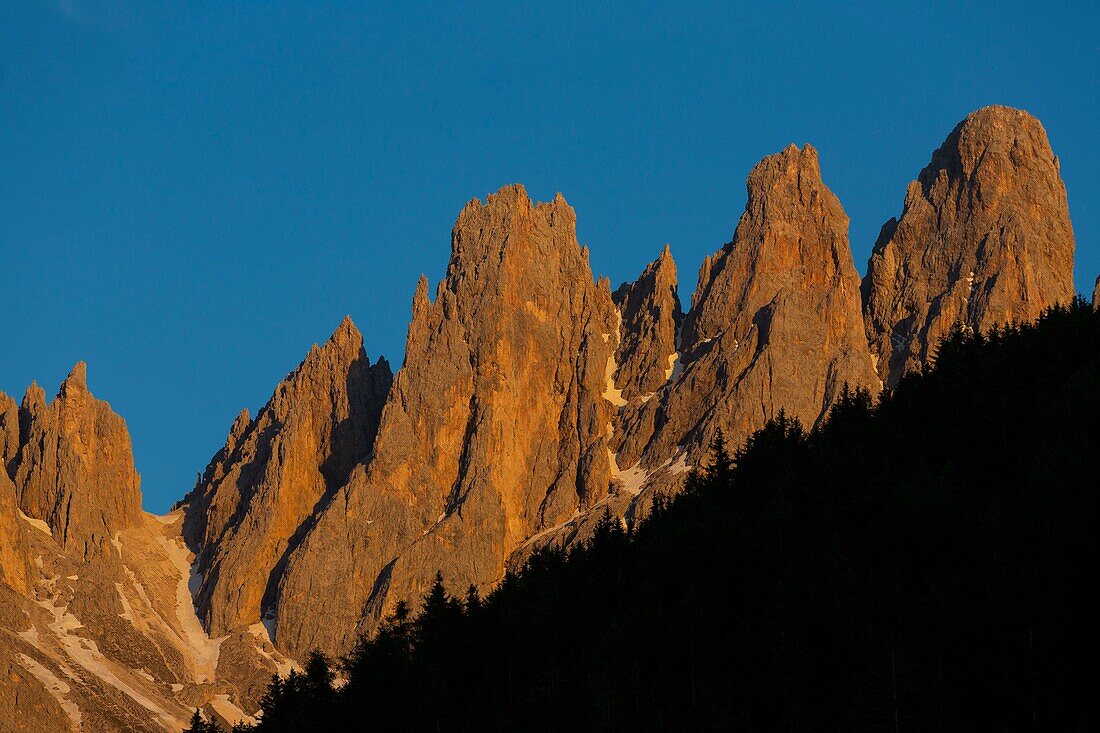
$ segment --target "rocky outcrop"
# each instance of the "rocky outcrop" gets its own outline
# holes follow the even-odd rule
[[[1100,276],[1098,276],[1094,286],[1094,289],[1092,297],[1092,302],[1094,309],[1100,308]]]
[[[34,385],[29,388],[19,410],[20,448],[13,465],[9,465],[22,511],[31,518],[45,521],[62,547],[83,557],[102,551],[117,532],[139,523],[141,515],[140,480],[133,463],[130,437],[124,420],[112,411],[109,404],[94,398],[87,388],[85,363],[79,362],[62,383],[57,397],[47,405],[42,389]]]
[[[639,278],[632,283],[624,283],[611,295],[621,315],[621,339],[616,354],[615,385],[625,400],[648,399],[667,383],[672,373],[677,356],[677,339],[683,316],[677,290],[677,270],[667,244],[658,259],[649,264]]]
[[[25,529],[19,515],[15,488],[6,472],[0,469],[0,581],[20,593],[26,593],[29,589],[28,575],[30,560],[24,535]]]
[[[372,366],[364,350],[362,336],[347,317],[323,346],[314,346],[303,362],[278,386],[270,400],[253,421],[244,410],[234,422],[223,449],[215,456],[186,502],[185,536],[199,554],[196,571],[203,577],[195,601],[209,631],[216,636],[259,622],[287,558],[312,520],[348,478],[352,468],[369,457],[393,374],[384,358]]]
[[[0,391],[0,471],[5,473],[14,472],[14,467],[13,463],[19,453],[19,415],[18,406],[14,399]]]
[[[316,647],[330,652],[347,650],[359,631],[369,630],[399,600],[417,600],[440,569],[450,590],[460,591],[470,584],[485,588],[502,578],[509,553],[526,539],[561,523],[606,496],[612,470],[607,441],[614,407],[607,397],[619,324],[607,280],[593,281],[586,250],[577,245],[574,211],[559,194],[551,203],[533,204],[522,186],[509,186],[481,202],[475,198],[462,211],[453,230],[450,264],[432,302],[422,277],[414,297],[405,357],[384,410],[372,462],[357,468],[291,556],[276,599],[276,643],[298,655]]]
[[[1054,303],[1068,303],[1074,294],[1073,277],[1074,240],[1065,188],[1059,173],[1059,163],[1038,120],[1026,112],[1005,107],[987,107],[970,114],[951,133],[907,190],[902,215],[885,223],[875,245],[862,286],[867,334],[887,386],[933,357],[937,342],[957,325],[983,332],[997,324],[1031,320]]]
[[[651,471],[672,462],[681,466],[694,464],[721,430],[732,445],[737,445],[781,409],[810,427],[821,422],[845,385],[878,387],[860,317],[859,284],[848,244],[848,218],[836,198],[822,182],[816,150],[808,145],[800,150],[793,145],[761,161],[748,176],[748,201],[731,242],[704,261],[681,340],[682,368],[663,395],[624,417],[618,452],[618,465]]]

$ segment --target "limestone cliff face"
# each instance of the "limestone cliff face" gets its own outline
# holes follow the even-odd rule
[[[677,290],[677,270],[667,244],[658,259],[649,264],[639,278],[632,283],[624,283],[614,292],[612,297],[621,314],[621,339],[616,354],[615,384],[625,400],[648,399],[669,381],[677,354],[677,337],[683,316]]]
[[[659,400],[652,400],[625,415],[617,463],[626,469],[641,461],[644,468],[654,469],[679,455],[693,464],[721,429],[734,446],[782,409],[811,427],[821,421],[845,385],[878,388],[860,317],[859,283],[848,244],[848,218],[836,198],[822,182],[816,150],[808,145],[800,150],[792,145],[780,153],[763,159],[748,178],[748,200],[732,241],[704,261],[681,340],[682,369]]]
[[[315,345],[301,365],[282,382],[253,422],[245,410],[235,420],[223,449],[213,459],[186,502],[184,531],[190,545],[199,552],[197,569],[203,578],[195,602],[210,632],[215,636],[258,622],[288,555],[303,535],[312,517],[346,481],[352,468],[370,456],[383,405],[393,377],[384,359],[372,366],[364,350],[362,336],[348,317],[321,348]]]
[[[0,391],[0,472],[8,472],[10,466],[18,455],[19,447],[19,417],[18,404],[8,395]]]
[[[30,589],[28,578],[30,562],[25,535],[25,528],[19,517],[16,490],[5,470],[0,470],[0,581],[20,593],[26,593]]]
[[[1074,237],[1058,161],[1038,120],[1026,112],[1005,107],[987,107],[970,114],[951,133],[908,189],[901,217],[885,223],[874,248],[862,286],[867,334],[888,387],[933,356],[937,342],[957,324],[979,331],[1007,322],[1032,320],[1053,303],[1066,303],[1074,296],[1073,275]]]
[[[136,525],[141,517],[140,480],[133,463],[130,437],[124,420],[112,411],[107,403],[94,398],[87,388],[85,363],[79,362],[63,382],[56,398],[47,404],[42,389],[33,384],[28,390],[19,411],[21,448],[13,464],[9,464],[22,511],[31,518],[46,521],[61,547],[85,557],[103,550],[117,531]]]
[[[509,186],[482,202],[474,199],[462,211],[453,230],[450,264],[432,302],[423,278],[414,297],[405,357],[383,413],[372,462],[357,469],[291,556],[278,595],[276,643],[298,654],[315,647],[330,651],[346,651],[358,631],[372,628],[397,600],[417,600],[440,569],[453,592],[471,583],[485,587],[501,579],[509,552],[528,537],[561,522],[605,496],[612,473],[607,441],[614,407],[606,397],[618,337],[618,321],[607,280],[593,281],[586,251],[577,244],[574,211],[560,195],[552,202],[533,204],[522,186]]]
[[[1098,276],[1094,286],[1094,289],[1092,297],[1092,301],[1094,309],[1100,308],[1100,276]]]

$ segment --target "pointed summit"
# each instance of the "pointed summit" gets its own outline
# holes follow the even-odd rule
[[[658,258],[650,263],[634,283],[623,283],[612,296],[621,314],[620,340],[616,353],[615,385],[627,400],[650,397],[668,381],[677,357],[676,336],[683,316],[677,290],[677,270],[667,243]]]
[[[736,446],[782,409],[810,427],[822,421],[844,385],[878,387],[862,328],[858,280],[848,242],[848,218],[834,194],[822,182],[816,151],[809,144],[800,149],[793,145],[760,161],[748,176],[748,200],[732,241],[705,260],[678,350],[684,366],[672,389],[645,403],[628,419],[618,457],[619,466],[631,466],[644,455],[648,468],[657,468],[686,448],[688,465],[696,463],[720,430]]]
[[[319,517],[289,561],[278,591],[277,624],[280,645],[302,654],[315,647],[345,653],[357,629],[370,630],[401,600],[417,602],[439,569],[449,587],[492,584],[504,575],[506,559],[530,536],[557,525],[606,496],[612,475],[607,440],[614,406],[604,397],[617,339],[617,317],[606,279],[596,282],[575,233],[575,214],[562,195],[547,203],[533,204],[522,186],[512,185],[464,207],[453,227],[451,257],[433,303],[428,300],[426,279],[417,286],[404,363],[389,394],[373,455],[364,472],[357,471]],[[353,584],[340,581],[348,576],[363,580]]]
[[[85,361],[78,361],[73,367],[68,375],[62,383],[60,387],[60,393],[63,394],[87,392],[87,369]]]
[[[280,578],[284,556],[317,506],[329,500],[353,469],[370,455],[380,419],[381,409],[393,377],[388,368],[372,367],[363,347],[362,335],[347,315],[322,347],[314,346],[301,364],[282,381],[253,421],[245,409],[234,421],[223,449],[212,458],[198,484],[188,496],[183,531],[190,546],[197,551],[204,580],[197,593],[196,604],[209,629],[218,635],[259,621],[264,610],[264,601]]]
[[[112,411],[107,403],[95,398],[87,389],[85,363],[78,362],[60,386],[58,397],[47,405],[41,388],[34,384],[29,388],[20,409],[20,450],[14,475],[21,510],[31,518],[46,521],[60,545],[86,557],[110,551],[109,541],[117,531],[136,525],[141,521],[140,479],[134,467],[130,437],[124,420]]]
[[[1040,122],[1027,112],[1000,105],[979,109],[957,125],[908,189],[901,216],[885,223],[873,250],[862,286],[867,334],[887,386],[894,386],[903,374],[928,362],[941,338],[958,324],[978,332],[1012,321],[1030,321],[1054,303],[1068,303],[1074,294],[1073,277],[1074,237],[1058,162]]]

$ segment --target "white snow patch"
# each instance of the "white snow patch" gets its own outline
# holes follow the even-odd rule
[[[69,718],[71,725],[71,730],[78,731],[82,730],[82,715],[78,705],[67,697],[71,690],[70,686],[37,661],[21,652],[18,657],[22,666],[34,676],[50,693],[57,701]]]
[[[95,641],[79,636],[72,632],[83,627],[83,623],[63,606],[59,607],[48,601],[37,601],[37,603],[51,613],[54,619],[50,626],[61,643],[65,654],[82,668],[118,690],[160,718],[165,727],[173,730],[180,724],[175,715],[161,707],[123,679],[111,668],[116,666],[100,652]],[[127,671],[118,667],[118,671],[125,675]]]
[[[241,722],[245,722],[252,725],[258,721],[253,717],[246,714],[237,706],[230,701],[228,694],[217,694],[210,700],[210,704],[217,712],[222,717],[233,725]]]
[[[123,590],[122,584],[116,582],[114,585],[118,594],[123,607],[123,612],[117,615],[120,617],[133,623],[136,621],[130,604]]]
[[[268,652],[261,643],[257,649],[258,653],[276,665],[278,676],[285,677],[293,670],[300,668],[293,660],[280,656],[275,656]],[[262,642],[266,642],[274,647],[272,633],[272,629],[267,625],[273,622],[273,618],[269,621],[265,615],[265,620],[249,627],[248,631],[258,638]]]
[[[679,358],[680,356],[678,352],[674,352],[668,356],[668,364],[665,378],[666,382],[672,382],[679,378],[683,371],[683,365]]]
[[[122,557],[122,545],[120,539],[121,533],[117,531],[111,539],[111,543],[115,548],[120,558]]]
[[[183,509],[178,509],[163,515],[150,515],[161,524],[166,525],[173,525],[179,522],[183,517]]]
[[[220,646],[228,636],[212,639],[206,634],[195,612],[191,587],[194,577],[189,559],[190,553],[180,539],[170,539],[166,537],[157,538],[180,575],[177,587],[177,615],[183,635],[181,640],[187,647],[184,651],[188,652],[195,681],[200,684],[213,681],[220,653]]]
[[[44,520],[31,518],[20,510],[19,511],[19,516],[25,521],[40,531],[52,537],[52,532],[48,524]]]
[[[672,464],[669,469],[672,474],[681,474],[691,469],[687,462],[687,452],[681,452],[677,458]]]
[[[602,397],[617,407],[625,406],[627,402],[622,396],[622,391],[615,386],[614,375],[617,367],[613,352],[608,358],[605,373],[606,387]]]
[[[18,633],[19,637],[37,649],[41,649],[40,643],[41,644],[38,631],[36,627],[32,625],[29,629],[23,631]]]
[[[622,489],[634,496],[638,495],[650,473],[641,467],[641,463],[639,462],[630,468],[623,470],[619,473],[618,477],[622,483]]]

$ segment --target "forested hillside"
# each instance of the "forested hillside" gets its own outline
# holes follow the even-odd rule
[[[811,432],[782,415],[731,453],[716,444],[710,465],[693,475],[685,492],[630,533],[608,519],[587,547],[566,552],[544,551],[487,597],[449,598],[437,583],[417,618],[400,612],[341,663],[312,658],[305,673],[272,683],[255,731],[368,730],[1082,730],[1095,724],[1092,677],[1097,635],[1091,595],[1096,573],[1097,479],[1100,442],[1100,314],[1079,301],[1044,314],[1035,324],[998,330],[984,336],[958,331],[942,343],[934,364],[874,400],[864,391],[847,392],[821,429]]]

